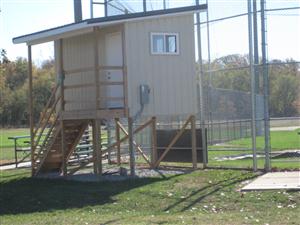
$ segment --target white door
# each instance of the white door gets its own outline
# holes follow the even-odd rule
[[[124,108],[124,99],[123,101],[124,96],[123,85],[109,85],[109,81],[110,82],[123,82],[123,71],[119,69],[109,70],[105,71],[105,81],[108,82],[108,86],[107,84],[105,94],[107,99],[105,104],[107,108]],[[105,66],[119,66],[119,67],[123,66],[123,57],[122,38],[121,31],[116,33],[110,33],[105,36]]]

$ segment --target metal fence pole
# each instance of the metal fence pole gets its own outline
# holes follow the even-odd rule
[[[249,70],[251,78],[251,104],[252,114],[251,121],[252,127],[251,125],[252,140],[253,160],[253,170],[256,171],[257,169],[256,145],[256,102],[255,81],[255,77],[253,61],[253,46],[252,19],[252,13],[251,0],[248,0],[248,30],[249,50]]]
[[[200,14],[199,12],[196,14],[197,32],[198,56],[199,66],[200,71],[198,79],[199,85],[198,104],[200,116],[200,126],[202,131],[201,134],[202,143],[203,149],[202,147],[203,153],[203,167],[204,169],[207,165],[207,148],[206,139],[205,124],[205,120],[204,116],[205,112],[204,110],[203,85],[203,74],[204,76],[203,70],[202,51],[201,32],[200,18]],[[199,5],[199,0],[196,0],[196,5]]]
[[[264,107],[264,126],[265,148],[265,169],[266,171],[270,171],[271,166],[270,159],[270,151],[271,147],[270,142],[270,128],[269,107],[269,76],[267,63],[266,46],[266,27],[265,4],[265,0],[261,0],[261,24],[262,52],[263,76],[263,85]]]

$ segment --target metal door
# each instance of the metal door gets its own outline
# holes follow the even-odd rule
[[[123,84],[118,84],[115,82],[123,82],[123,71],[119,68],[114,69],[109,69],[105,71],[105,82],[107,82],[105,93],[106,97],[106,108],[124,108],[124,93],[123,88],[124,88]],[[123,67],[123,56],[122,39],[122,35],[120,31],[116,33],[110,33],[105,36],[105,58],[106,66],[111,67]]]

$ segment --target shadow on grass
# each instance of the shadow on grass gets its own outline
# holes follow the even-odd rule
[[[41,212],[64,209],[76,208],[80,208],[88,206],[101,205],[114,202],[113,197],[116,195],[139,187],[157,182],[164,181],[174,178],[183,174],[173,175],[175,176],[163,177],[131,179],[123,181],[117,181],[113,182],[109,181],[91,182],[82,182],[51,179],[45,179],[23,178],[0,182],[0,215],[19,214],[37,212]]]
[[[240,183],[246,180],[253,179],[260,175],[257,174],[255,175],[242,177],[240,176],[236,176],[229,179],[225,179],[213,184],[202,187],[195,191],[194,191],[188,196],[182,199],[167,207],[164,211],[168,211],[182,204],[184,206],[179,211],[183,212],[190,209],[192,207],[196,204],[201,202],[202,201],[206,198],[213,195],[217,192],[227,187],[232,186],[238,183]],[[188,205],[185,204],[188,203]]]

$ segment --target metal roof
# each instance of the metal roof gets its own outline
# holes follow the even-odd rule
[[[33,33],[13,38],[13,43],[18,44],[18,43],[37,44],[51,41],[66,37],[74,36],[79,35],[85,33],[92,32],[94,26],[106,26],[118,24],[123,23],[129,21],[139,20],[150,19],[154,17],[169,16],[180,14],[190,13],[207,10],[207,4],[202,4],[202,5],[174,8],[163,10],[159,10],[121,15],[112,16],[99,18],[89,19],[84,20],[77,23],[73,23]]]

